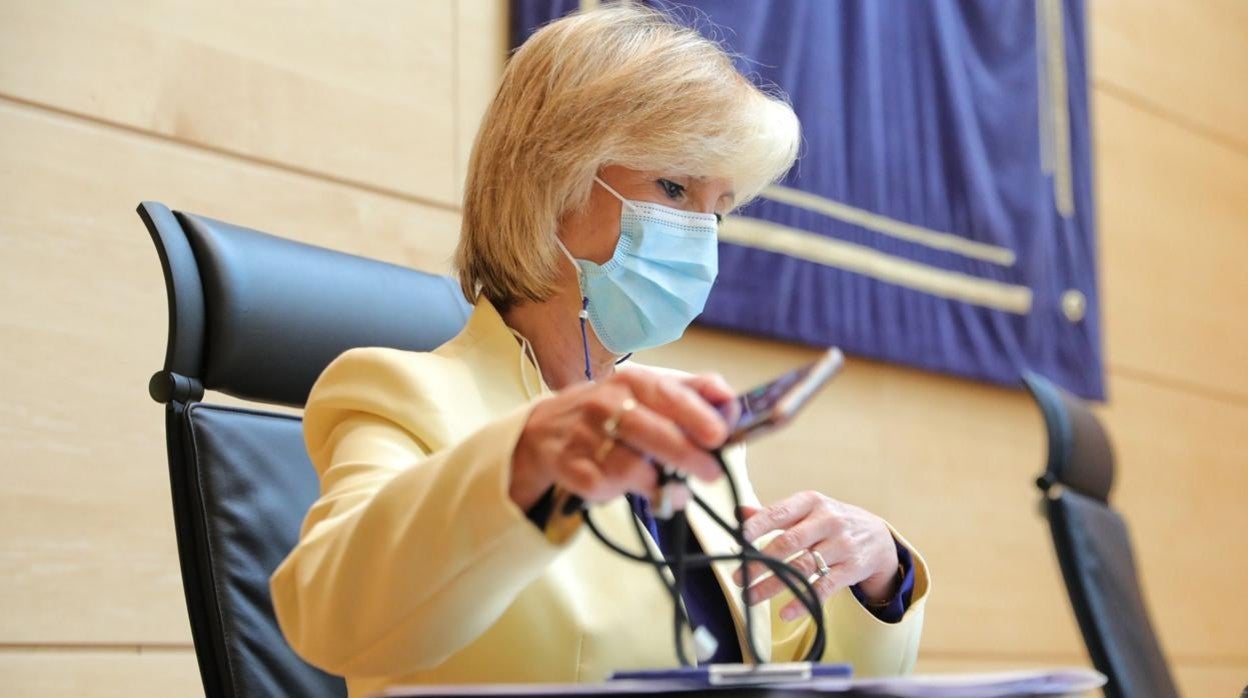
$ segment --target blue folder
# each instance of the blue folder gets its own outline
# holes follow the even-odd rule
[[[808,682],[813,680],[836,679],[849,679],[852,675],[852,667],[848,664],[831,664],[800,662],[756,665],[738,664],[716,664],[680,668],[615,672],[610,676],[610,681],[640,681],[685,682],[698,686],[733,686],[766,684],[770,685]]]

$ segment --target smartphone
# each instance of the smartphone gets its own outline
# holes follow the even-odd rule
[[[742,442],[778,428],[788,423],[816,392],[838,373],[845,361],[839,348],[833,347],[826,350],[817,360],[739,395],[733,400],[718,407],[729,426],[728,444]]]

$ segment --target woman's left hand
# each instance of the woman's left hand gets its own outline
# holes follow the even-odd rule
[[[830,571],[813,582],[821,603],[838,590],[857,584],[871,602],[886,602],[897,592],[899,563],[895,543],[888,527],[881,518],[860,508],[837,501],[815,491],[806,491],[791,496],[764,509],[746,507],[744,529],[747,540],[752,541],[774,530],[784,531],[761,551],[781,561],[801,553],[788,562],[808,578],[817,573],[818,564],[810,551],[819,551]],[[787,588],[777,577],[769,576],[759,579],[767,570],[759,563],[750,563],[751,585],[749,596],[751,605],[769,599]],[[795,599],[781,610],[781,618],[791,621],[806,612],[804,607]],[[738,569],[735,579],[739,586],[742,582],[742,574]]]

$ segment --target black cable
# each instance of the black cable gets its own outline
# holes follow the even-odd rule
[[[675,608],[673,621],[674,641],[678,658],[683,666],[690,666],[682,641],[683,628],[692,626],[683,605],[683,588],[688,567],[704,567],[720,561],[737,561],[742,570],[741,601],[745,616],[747,649],[754,663],[761,663],[761,655],[754,643],[753,624],[748,591],[750,587],[749,563],[760,563],[779,579],[809,613],[815,625],[815,638],[805,657],[805,661],[816,662],[822,657],[827,640],[821,604],[816,591],[808,579],[792,565],[763,553],[745,539],[740,493],[719,450],[712,452],[727,479],[732,497],[735,525],[728,523],[700,497],[691,491],[692,502],[705,511],[716,524],[731,534],[741,549],[737,554],[687,555],[687,523],[683,511],[674,515],[673,528],[675,546],[670,561],[649,555],[645,538],[648,534],[630,508],[630,514],[644,554],[633,553],[612,541],[594,524],[588,508],[582,509],[582,517],[592,534],[610,549],[628,559],[650,565],[671,597]],[[660,470],[660,487],[673,477]],[[673,573],[673,583],[669,584],[663,572],[665,566]]]
[[[743,533],[728,524],[699,496],[691,491],[694,502],[701,508],[706,511],[715,523],[726,530],[733,531],[738,544],[742,544],[742,553],[738,555],[715,556],[708,559],[714,562],[723,559],[731,560],[740,558],[743,562],[747,560],[764,564],[786,587],[803,606],[812,617],[816,625],[816,636],[804,661],[817,661],[823,654],[826,643],[826,636],[822,613],[822,607],[812,583],[793,566],[764,553],[745,540]],[[748,566],[743,573],[742,601],[748,608]]]
[[[681,511],[673,513],[672,522],[674,551],[677,551],[675,563],[672,567],[673,581],[672,588],[677,597],[683,599],[683,592],[686,576],[687,546],[688,542],[687,538],[688,530],[685,514]],[[682,627],[692,627],[687,614],[678,612],[673,615],[673,635],[680,661],[683,666],[689,666],[688,658],[684,654],[684,649],[682,639]],[[700,664],[701,658],[697,657]]]

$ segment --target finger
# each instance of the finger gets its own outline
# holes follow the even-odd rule
[[[658,483],[658,476],[653,465],[639,453],[623,443],[617,442],[603,460],[601,467],[604,477],[618,494],[630,492],[648,496],[656,491]]]
[[[828,536],[827,531],[829,524],[826,520],[807,518],[775,538],[764,547],[761,552],[775,559],[784,560],[814,547]],[[759,577],[766,569],[762,563],[751,563],[750,570],[751,579]],[[738,569],[735,578],[737,585],[743,584],[742,571]],[[805,572],[809,575],[813,570],[813,566]],[[809,559],[809,554],[802,557]]]
[[[693,442],[670,420],[642,405],[621,415],[617,431],[618,439],[637,451],[648,455],[660,462],[691,474],[703,480],[713,481],[722,473],[718,465],[710,454]]]
[[[816,580],[813,584],[821,606],[835,593],[854,583],[852,581],[853,573],[848,566],[831,567],[828,574]],[[806,608],[799,600],[795,599],[781,609],[780,615],[783,620],[792,621],[808,613]]]
[[[648,372],[618,372],[613,378],[623,382],[630,388],[634,396],[647,407],[670,420],[694,442],[706,449],[719,447],[727,436],[726,424],[718,412],[695,392],[677,379]]]
[[[749,601],[751,605],[767,600],[784,591],[788,590],[788,587],[782,579],[774,574],[763,577],[749,588]],[[816,573],[816,563],[812,555],[804,553],[788,561],[788,565],[794,568],[803,579],[808,579]]]
[[[715,406],[719,406],[734,400],[736,394],[723,376],[716,373],[706,373],[686,377],[682,381],[685,385],[693,390],[705,401]]]
[[[836,530],[838,523],[817,517],[808,517],[797,524],[787,529],[783,533],[776,537],[763,548],[762,552],[774,558],[781,559],[787,559],[797,553],[812,549]]]
[[[808,491],[792,495],[766,508],[747,519],[744,523],[744,532],[747,540],[752,541],[773,530],[784,529],[794,525],[806,517],[820,500],[820,495],[814,492]]]
[[[603,476],[597,463],[587,458],[580,457],[560,460],[555,467],[555,481],[561,487],[587,501],[596,502],[608,501],[611,497],[602,488]]]

